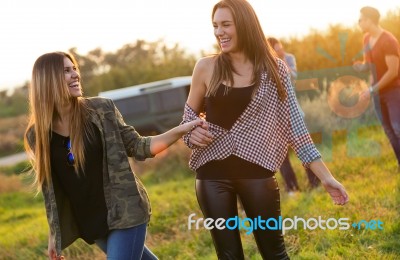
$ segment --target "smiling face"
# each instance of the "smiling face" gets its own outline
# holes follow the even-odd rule
[[[65,57],[64,60],[64,70],[65,80],[68,86],[68,89],[72,97],[78,97],[82,96],[82,91],[80,83],[80,76],[77,68],[71,60],[67,57]]]
[[[237,34],[236,28],[233,17],[231,11],[227,8],[218,8],[215,12],[213,17],[213,21],[214,33],[222,52],[226,53],[238,51]]]

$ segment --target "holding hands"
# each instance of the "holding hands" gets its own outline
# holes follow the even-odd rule
[[[192,129],[190,135],[189,141],[194,145],[201,147],[205,147],[212,142],[213,138],[212,134],[208,131],[208,124],[207,122],[203,120],[200,124],[196,124]]]

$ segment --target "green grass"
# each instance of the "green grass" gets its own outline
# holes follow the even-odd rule
[[[47,247],[46,242],[46,233],[43,229],[47,231],[45,214],[42,199],[38,197],[34,198],[31,193],[21,192],[12,192],[14,193],[0,194],[0,221],[1,225],[0,230],[0,259],[30,259],[31,257],[35,258],[43,253],[43,249]]]
[[[366,157],[354,157],[354,151],[350,151],[344,133],[338,133],[333,136],[332,160],[326,163],[334,176],[344,184],[350,196],[350,202],[343,207],[334,205],[322,187],[311,190],[307,189],[307,179],[300,163],[293,155],[292,162],[300,185],[303,191],[290,196],[284,191],[281,175],[276,175],[281,188],[281,205],[284,218],[297,216],[303,218],[349,218],[349,223],[353,221],[378,219],[383,221],[383,230],[357,230],[353,228],[346,230],[305,230],[301,228],[297,230],[290,230],[284,235],[288,253],[292,259],[400,259],[400,179],[395,158],[386,138],[380,128],[370,128],[359,132],[360,136],[374,142],[375,153],[357,153]],[[153,215],[150,223],[146,244],[162,259],[217,259],[209,233],[206,229],[188,230],[187,221],[189,215],[195,213],[198,217],[202,217],[195,195],[194,186],[194,174],[187,169],[187,149],[173,147],[170,153],[145,163],[139,163],[136,170],[140,175],[148,191],[152,204]],[[0,259],[44,259],[47,246],[47,227],[42,199],[39,195],[35,199],[32,194],[22,191],[0,195]],[[68,259],[104,259],[104,255],[94,246],[87,246],[80,240],[63,252]],[[261,259],[252,235],[247,235],[241,232],[246,259]],[[362,141],[350,140],[351,146],[366,149]]]
[[[30,163],[27,161],[23,161],[11,166],[1,166],[0,168],[0,172],[6,175],[20,174],[30,170],[31,168]]]

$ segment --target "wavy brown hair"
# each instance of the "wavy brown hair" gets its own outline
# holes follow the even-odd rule
[[[70,128],[69,130],[72,148],[75,159],[75,170],[82,169],[85,161],[84,152],[84,136],[89,137],[92,132],[89,120],[87,120],[87,116],[90,110],[87,106],[84,98],[80,97],[71,97],[64,73],[64,58],[67,57],[76,67],[79,74],[78,65],[74,57],[70,54],[62,52],[54,52],[44,54],[37,59],[33,67],[29,94],[30,110],[30,114],[29,121],[25,135],[24,142],[25,149],[30,156],[35,176],[34,184],[39,192],[44,184],[49,184],[51,177],[50,152],[50,140],[53,127],[51,122],[61,116],[59,112],[62,104],[71,103],[71,109]],[[34,135],[32,139],[32,130]]]
[[[287,95],[278,73],[278,67],[275,55],[270,46],[267,42],[264,34],[256,14],[251,5],[245,0],[222,0],[215,5],[212,12],[212,20],[217,9],[222,8],[228,8],[232,14],[238,37],[238,49],[244,52],[245,56],[251,61],[254,66],[252,82],[254,82],[256,86],[260,86],[261,74],[264,72],[271,76],[273,81],[276,83],[278,93],[280,100],[284,100]],[[216,60],[209,88],[207,89],[206,96],[215,95],[218,87],[223,81],[228,81],[233,85],[234,80],[233,75],[236,71],[232,65],[229,54],[221,52],[215,56]]]

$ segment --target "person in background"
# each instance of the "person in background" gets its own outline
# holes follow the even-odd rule
[[[147,226],[150,219],[151,209],[146,190],[129,165],[128,156],[141,160],[153,157],[168,147],[194,126],[203,123],[200,119],[174,128],[163,134],[149,137],[141,137],[133,127],[125,124],[121,115],[111,100],[97,97],[91,98],[83,97],[80,75],[77,62],[72,55],[62,52],[45,53],[37,59],[33,67],[30,91],[30,121],[25,134],[25,148],[31,156],[33,169],[37,190],[43,193],[49,227],[48,250],[49,259],[63,259],[61,251],[80,237],[89,244],[96,243],[107,255],[107,259],[158,259],[144,244]]]
[[[189,167],[197,173],[195,185],[198,202],[205,218],[220,219],[234,218],[238,216],[237,198],[239,198],[248,218],[277,219],[281,216],[279,188],[274,174],[280,167],[287,153],[288,144],[292,147],[305,166],[311,168],[332,198],[335,204],[344,205],[348,200],[348,196],[343,186],[332,175],[321,159],[320,155],[310,137],[297,105],[295,94],[290,81],[290,75],[283,61],[275,57],[267,42],[256,14],[247,0],[222,0],[215,4],[211,15],[214,34],[221,51],[217,54],[199,59],[194,67],[190,91],[184,110],[182,125],[198,119],[201,113],[206,112],[207,122],[193,129],[182,138],[192,150]],[[220,229],[214,228],[210,230],[218,259],[245,259],[238,229]],[[263,259],[288,259],[281,230],[274,230],[257,228],[253,232],[258,248]]]
[[[363,43],[364,61],[357,61],[353,64],[353,68],[357,71],[370,71],[372,75],[372,81],[370,86],[361,93],[361,99],[367,99],[372,97],[376,112],[379,119],[394,151],[398,165],[397,171],[400,172],[400,78],[400,46],[398,41],[394,35],[379,25],[380,15],[379,11],[375,7],[365,6],[360,9],[360,14],[358,22],[360,27],[364,34]]]
[[[295,81],[297,78],[297,69],[296,60],[294,55],[285,51],[283,46],[281,42],[277,39],[273,37],[269,37],[267,40],[270,45],[274,50],[277,56],[285,62],[289,70],[291,77],[291,82],[293,87],[295,87]],[[289,194],[293,194],[293,192],[300,190],[297,179],[290,161],[289,152],[288,152],[281,166],[280,171],[285,182],[286,189]],[[309,168],[305,168],[306,173],[307,175],[310,188],[314,188],[318,186],[320,182],[318,178],[315,175]],[[303,117],[305,116],[304,112],[303,112],[299,105],[299,109]]]
[[[297,78],[297,67],[296,60],[294,55],[285,51],[283,46],[281,42],[277,39],[273,37],[269,37],[267,40],[270,45],[274,50],[277,56],[285,62],[288,67],[293,85],[294,86],[295,81]]]

